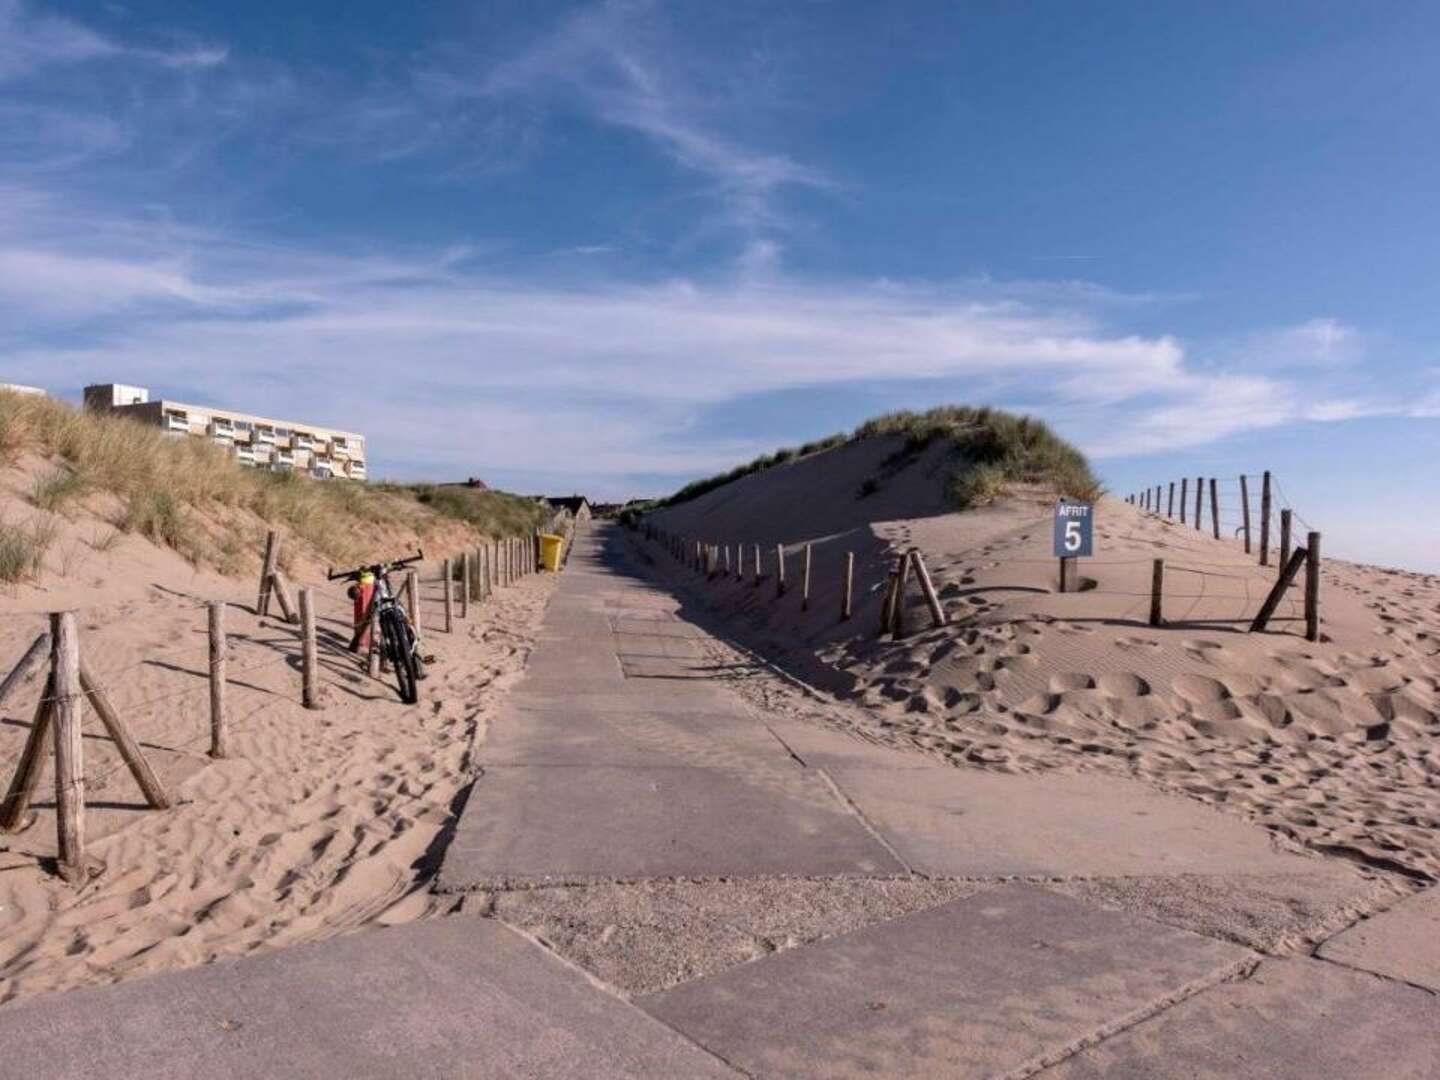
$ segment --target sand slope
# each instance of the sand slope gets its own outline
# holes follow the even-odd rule
[[[1326,560],[1322,579],[1323,641],[1305,642],[1298,589],[1284,599],[1269,633],[1251,635],[1245,627],[1275,578],[1234,540],[1220,540],[1107,498],[1098,507],[1096,558],[1081,563],[1089,591],[1058,594],[1048,498],[1026,495],[962,514],[936,512],[936,463],[901,470],[886,480],[891,507],[912,498],[911,508],[891,519],[871,518],[872,503],[853,494],[887,452],[863,443],[756,474],[650,518],[658,527],[719,543],[745,545],[745,572],[694,586],[709,615],[746,643],[818,685],[860,703],[868,735],[916,746],[961,765],[1009,770],[1110,770],[1231,809],[1315,850],[1424,878],[1440,874],[1440,578]],[[916,591],[908,598],[905,637],[877,640],[880,597],[894,554],[914,546],[925,555],[951,624],[936,630]],[[1148,626],[1151,565],[1156,557],[1167,561],[1164,628]],[[855,618],[839,621],[841,575],[846,551],[857,555]],[[802,547],[813,545],[810,610],[800,607]],[[786,542],[789,591],[776,597],[774,544]],[[697,577],[662,556],[656,566],[677,580]],[[763,581],[754,584],[752,544],[761,544]],[[830,503],[811,497],[825,471]]]

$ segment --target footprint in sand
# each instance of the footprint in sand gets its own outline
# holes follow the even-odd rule
[[[1100,676],[1096,684],[1098,689],[1110,696],[1124,698],[1148,695],[1152,689],[1147,681],[1134,673],[1107,673]]]
[[[1051,691],[1058,693],[1067,691],[1093,689],[1096,685],[1095,678],[1085,673],[1064,673],[1053,675],[1050,680],[1049,684]]]
[[[1132,636],[1126,636],[1115,639],[1115,643],[1118,647],[1126,649],[1138,649],[1143,648],[1155,650],[1161,647],[1157,640]]]
[[[1173,691],[1185,701],[1192,704],[1201,704],[1225,699],[1231,697],[1231,691],[1225,683],[1219,680],[1205,676],[1190,674],[1184,674],[1175,678],[1172,684]]]

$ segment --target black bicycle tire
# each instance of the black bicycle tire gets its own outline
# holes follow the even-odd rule
[[[401,700],[408,705],[418,703],[418,680],[415,668],[413,648],[407,647],[408,634],[402,620],[394,610],[382,613],[381,624],[385,647],[392,666]]]

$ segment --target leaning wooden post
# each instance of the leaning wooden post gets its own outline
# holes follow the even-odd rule
[[[83,695],[80,683],[80,659],[78,635],[73,611],[51,614],[52,660],[55,706],[54,721],[58,856],[60,874],[72,885],[84,884],[87,875],[84,814],[85,790],[82,729]]]
[[[264,617],[268,612],[269,600],[271,595],[272,577],[277,567],[280,542],[279,536],[276,530],[268,530],[256,605],[256,615]]]
[[[290,595],[287,581],[282,571],[277,568],[270,576],[272,592],[280,607],[284,620],[288,623],[296,623],[299,619]]]
[[[451,569],[451,560],[445,559],[442,564],[442,576],[444,591],[444,628],[446,633],[453,633],[453,585]]]
[[[1259,565],[1267,567],[1269,557],[1270,521],[1272,510],[1271,481],[1271,472],[1267,470],[1263,473],[1262,482]]]
[[[1247,554],[1252,553],[1251,520],[1247,477],[1242,473],[1239,478],[1242,507],[1242,526],[1244,542],[1244,549]]]
[[[1321,533],[1312,531],[1307,534],[1307,549],[1304,607],[1306,624],[1306,640],[1313,642],[1318,641],[1320,636],[1319,592],[1320,588],[1320,551]]]
[[[896,600],[899,583],[900,565],[897,563],[892,566],[888,574],[886,591],[882,603],[880,625],[877,636],[882,636],[891,630],[894,620],[896,605]]]
[[[1153,627],[1159,627],[1163,625],[1163,613],[1162,609],[1163,599],[1164,560],[1158,558],[1153,560],[1149,625]]]
[[[854,552],[847,552],[846,556],[840,620],[849,620],[852,616],[852,600],[854,569]]]
[[[1204,481],[1203,477],[1197,477],[1195,493],[1194,516],[1194,526],[1197,531],[1202,529],[1203,525],[1203,493]]]
[[[1172,480],[1168,486],[1168,495],[1166,517],[1173,519],[1174,515],[1175,489],[1175,485]]]
[[[1292,511],[1288,508],[1282,510],[1280,516],[1280,566],[1285,566],[1289,559],[1291,549],[1292,517]]]
[[[1307,560],[1306,548],[1296,548],[1283,565],[1276,581],[1257,614],[1250,627],[1250,632],[1259,632],[1265,628],[1278,605],[1299,571],[1301,564]]]
[[[0,810],[0,832],[16,832],[28,827],[35,819],[26,813],[38,786],[45,751],[53,725],[54,711],[54,671],[48,673],[32,719],[32,724],[10,785]]]
[[[910,559],[927,605],[931,613],[933,625],[938,628],[947,624],[948,620],[937,595],[922,556],[918,548],[911,548]]]
[[[1182,524],[1186,523],[1187,517],[1188,487],[1188,478],[1182,478],[1181,482],[1180,499],[1180,521]]]
[[[1219,513],[1218,490],[1218,480],[1212,477],[1209,482],[1210,490],[1210,497],[1213,533],[1215,539],[1219,540],[1221,536]]]
[[[810,592],[812,557],[812,547],[811,543],[806,543],[804,549],[802,584],[802,597],[801,608],[803,612],[808,610]]]
[[[3,704],[9,695],[41,657],[50,646],[49,634],[41,632],[34,640],[26,652],[0,685],[0,704]]]
[[[225,603],[212,601],[208,606],[208,621],[211,741],[209,756],[215,759],[225,759],[228,755],[226,689],[227,644],[224,623]]]
[[[308,709],[319,709],[320,705],[318,689],[318,663],[315,622],[312,595],[312,590],[308,587],[299,589],[299,602],[301,625],[302,649],[302,705]]]

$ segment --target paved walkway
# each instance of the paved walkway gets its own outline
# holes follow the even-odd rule
[[[1433,898],[1423,896],[1326,947],[1334,958],[1272,960],[1235,945],[1027,885],[997,882],[974,895],[769,956],[627,1002],[495,919],[453,917],[0,1009],[0,1076],[979,1076],[1051,1070],[1062,1076],[1316,1076],[1335,1064],[1345,1076],[1429,1076],[1440,1053],[1435,958],[1398,947],[1415,924],[1434,920]],[[754,713],[723,685],[702,631],[681,617],[676,599],[648,582],[618,533],[599,527],[580,536],[527,671],[479,749],[479,773],[442,868],[439,887],[450,892],[545,884],[717,878],[1243,874],[1325,873],[1332,865],[1275,852],[1261,831],[1192,803],[1109,778],[1023,778],[960,770],[865,744],[819,727]]]

